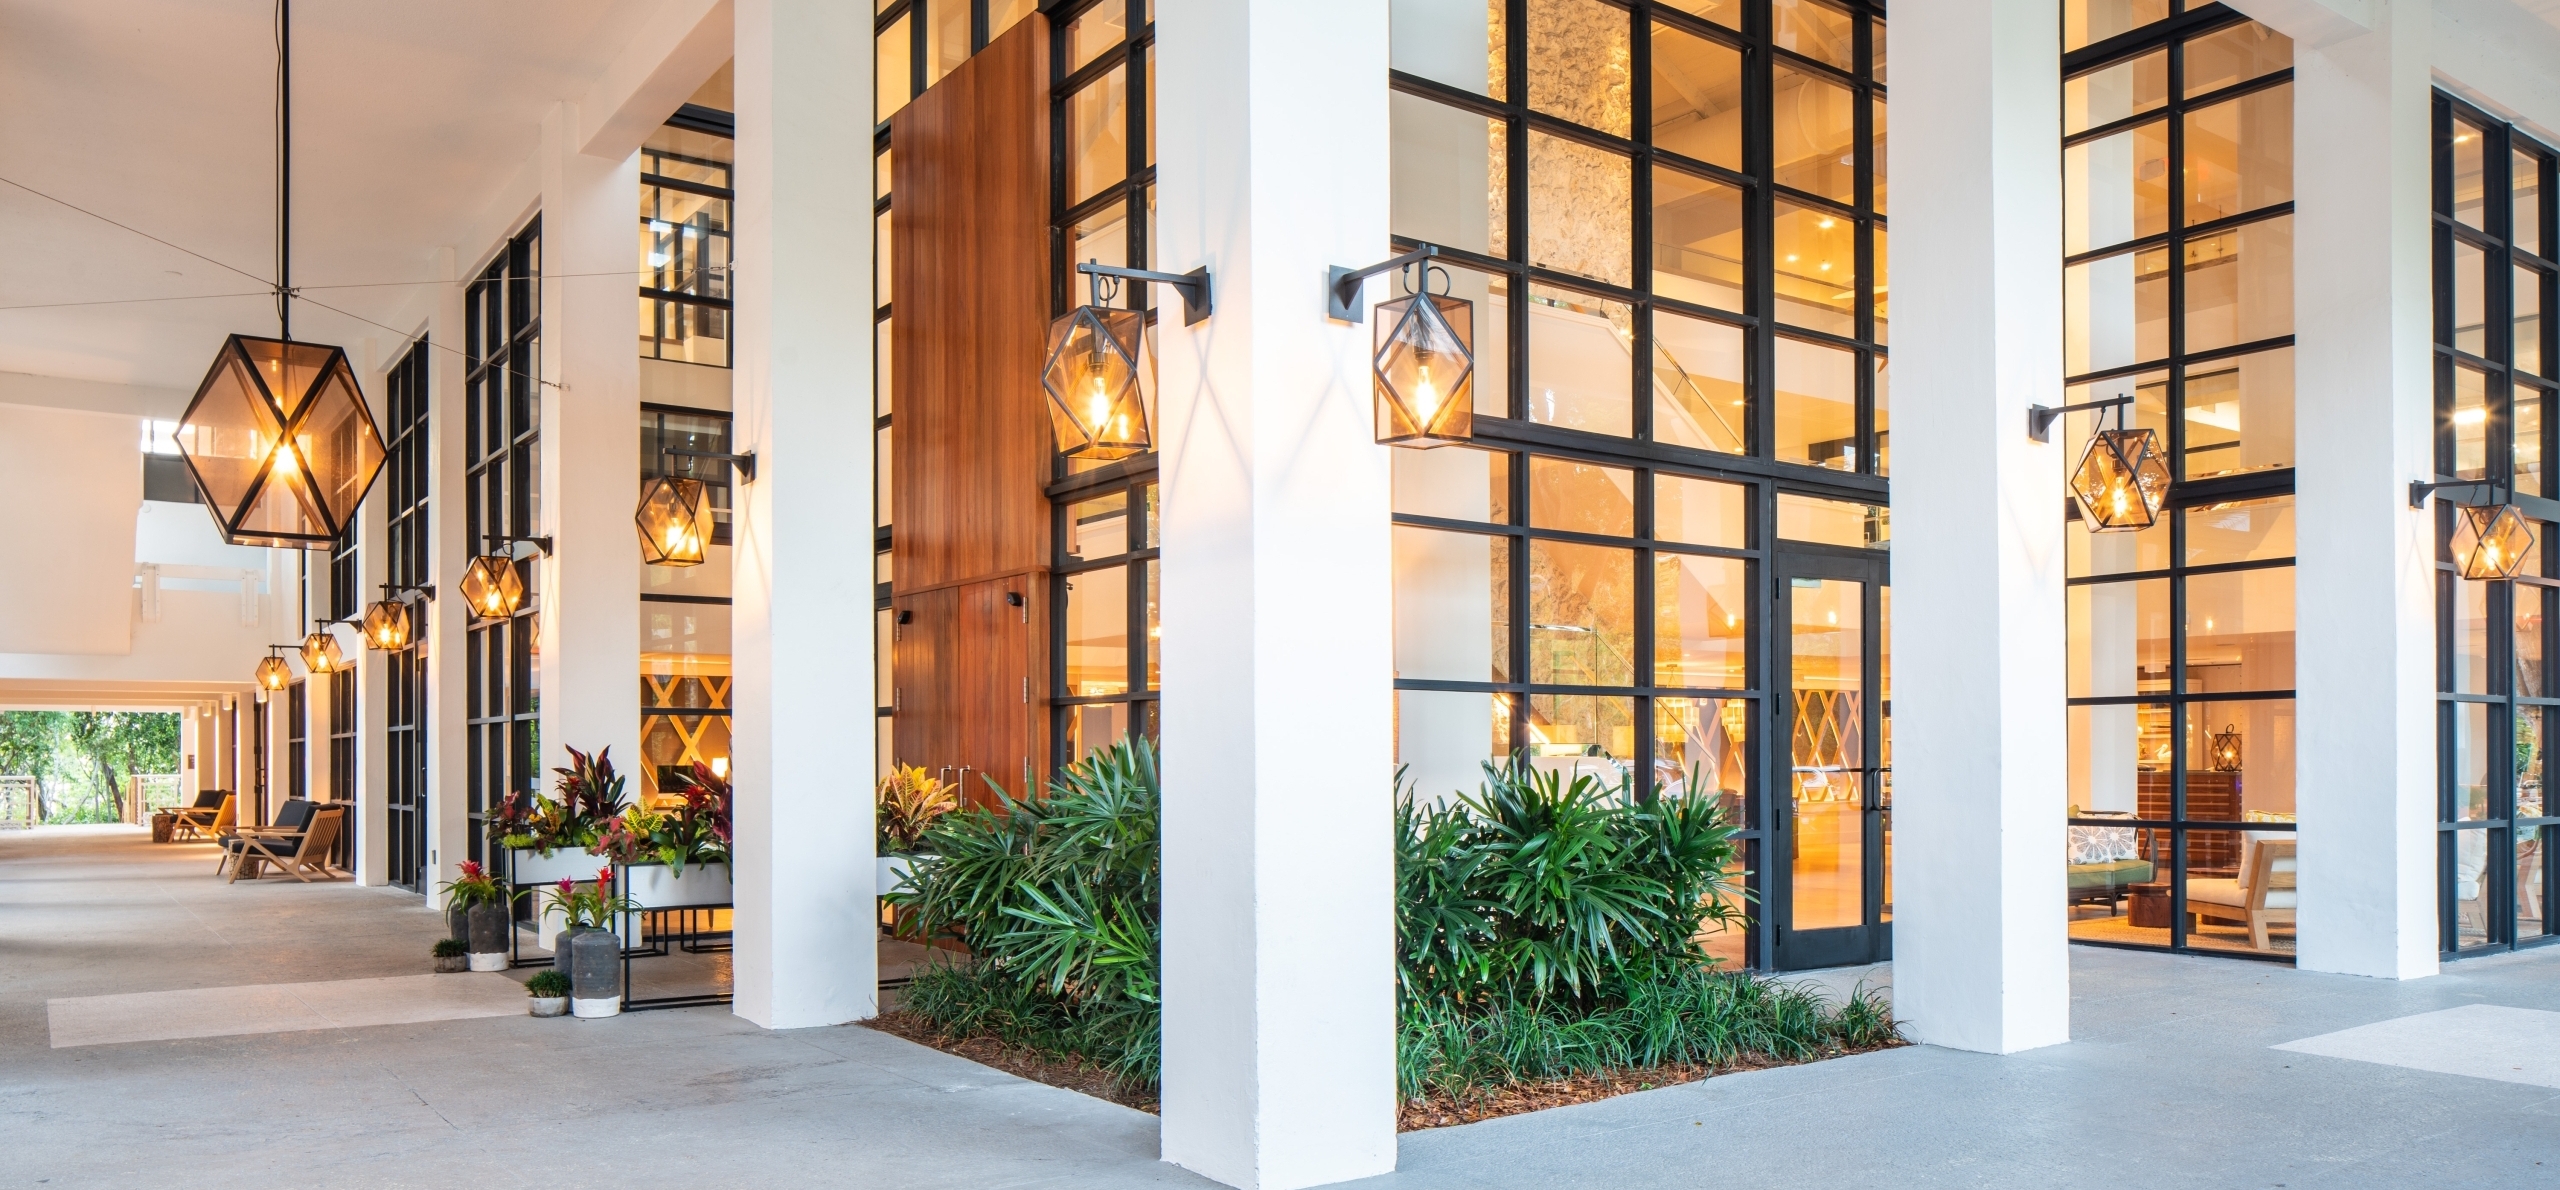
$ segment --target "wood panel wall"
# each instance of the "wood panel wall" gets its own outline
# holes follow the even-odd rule
[[[1038,379],[1049,321],[1050,140],[1047,21],[1018,24],[894,116],[891,122],[892,544],[895,609],[893,748],[897,759],[959,782],[974,801],[991,801],[982,773],[1020,797],[1024,764],[1045,772],[1048,758],[1046,608],[1051,516],[1045,492],[1053,452]]]

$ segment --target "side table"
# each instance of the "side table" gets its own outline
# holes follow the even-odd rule
[[[2171,885],[2166,882],[2141,882],[2128,885],[2129,903],[2129,923],[2133,928],[2150,929],[2167,929],[2171,927],[2172,903]]]

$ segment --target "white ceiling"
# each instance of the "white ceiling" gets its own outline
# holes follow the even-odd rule
[[[454,247],[464,270],[490,245],[461,242],[539,144],[539,122],[555,102],[582,97],[658,0],[306,0],[294,9],[294,280],[311,298],[384,323],[398,318],[431,272],[434,249]],[[275,269],[272,0],[0,0],[0,175],[262,278]],[[263,283],[1,184],[0,218],[11,231],[0,251],[0,308],[83,301],[125,304],[0,309],[0,371],[192,390],[227,332],[275,333],[272,298],[261,296],[133,303],[129,299],[251,293]],[[297,302],[295,337],[351,344],[386,331]]]

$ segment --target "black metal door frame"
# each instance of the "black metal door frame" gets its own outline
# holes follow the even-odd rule
[[[1884,902],[1889,815],[1883,758],[1883,592],[1889,581],[1888,559],[1881,552],[1782,544],[1773,552],[1770,569],[1773,594],[1768,637],[1773,661],[1768,689],[1769,748],[1763,751],[1770,772],[1762,787],[1771,792],[1772,845],[1765,850],[1767,872],[1762,883],[1767,921],[1774,925],[1773,967],[1778,970],[1803,970],[1881,962],[1891,958],[1889,908]],[[1860,764],[1862,895],[1863,906],[1860,925],[1803,930],[1793,928],[1794,863],[1797,846],[1795,741],[1796,717],[1793,675],[1793,592],[1795,579],[1861,583],[1860,607],[1862,619]]]

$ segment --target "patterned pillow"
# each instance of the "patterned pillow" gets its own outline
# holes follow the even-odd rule
[[[2100,864],[2136,857],[2138,851],[2135,828],[2130,827],[2071,826],[2069,830],[2069,864]]]

